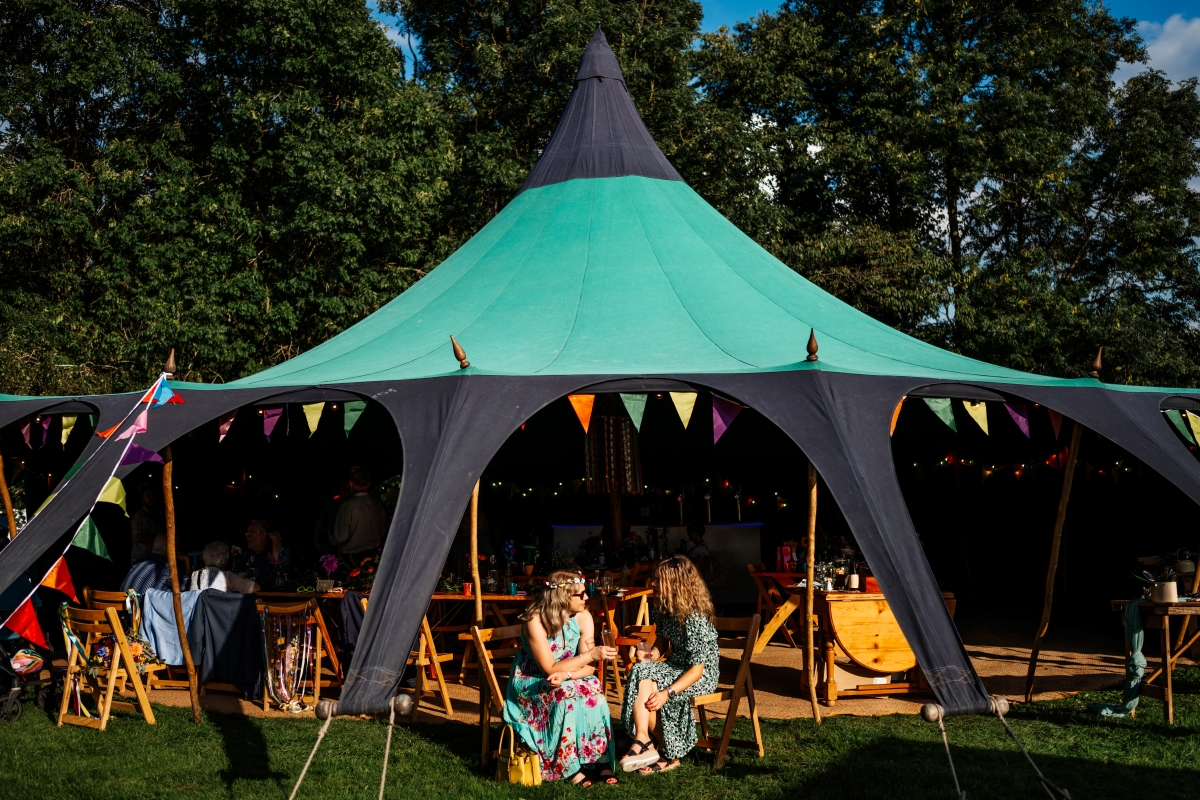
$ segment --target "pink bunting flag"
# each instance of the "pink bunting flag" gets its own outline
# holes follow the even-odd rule
[[[148,462],[166,463],[163,458],[158,453],[131,442],[120,462],[120,465],[133,465]]]
[[[723,398],[713,394],[713,423],[714,445],[719,440],[743,408],[740,404]]]
[[[1004,405],[1014,422],[1025,436],[1026,438],[1030,438],[1030,432],[1029,417],[1027,408],[1023,402],[1015,401],[1012,403],[1005,402]]]
[[[237,408],[219,417],[219,438],[218,443],[222,442],[227,435],[232,423],[237,415]]]
[[[46,416],[41,419],[41,424],[43,431],[41,446],[44,446],[48,440],[49,436],[49,431],[52,420],[51,416]]]
[[[144,409],[135,419],[133,423],[116,437],[117,441],[129,438],[138,433],[146,433],[148,424],[148,409]]]
[[[265,437],[270,441],[272,434],[276,427],[281,417],[283,411],[283,407],[271,407],[263,409],[263,428]]]
[[[31,447],[31,421],[27,418],[21,429],[24,440],[27,447]]]
[[[1059,438],[1063,418],[1062,414],[1051,409],[1047,409],[1056,440]]]

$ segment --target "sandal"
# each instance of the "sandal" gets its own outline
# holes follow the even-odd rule
[[[606,767],[599,772],[599,778],[603,780],[608,785],[617,785],[619,781],[614,772],[610,768]]]
[[[581,771],[576,773],[567,779],[572,785],[581,787],[582,788],[590,788],[592,785],[592,781],[588,779],[584,773]]]
[[[620,761],[623,772],[631,772],[647,765],[652,764],[659,760],[659,755],[651,742],[643,742],[635,740],[627,753]]]
[[[638,774],[645,775],[651,775],[672,770],[680,766],[681,762],[676,759],[669,760],[665,758],[660,758],[659,760],[640,769]]]

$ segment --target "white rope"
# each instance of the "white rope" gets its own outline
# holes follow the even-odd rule
[[[389,757],[395,718],[395,710],[394,703],[389,703],[390,708],[388,728],[379,793],[378,800],[383,800],[386,781]]]
[[[307,772],[328,729],[333,718],[332,714],[326,718],[326,719],[319,732],[316,742],[290,795],[288,800],[295,800],[296,795]]]
[[[947,735],[942,717],[938,716],[937,722],[945,747],[955,787],[956,797],[960,800],[966,800],[966,793],[961,789],[951,754]]]

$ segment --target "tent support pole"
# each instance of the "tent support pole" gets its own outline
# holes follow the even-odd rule
[[[814,639],[812,621],[814,608],[815,554],[815,544],[818,488],[817,483],[818,474],[815,466],[810,460],[808,468],[808,485],[809,503],[807,533],[805,616],[803,623],[805,631],[805,661],[810,700],[814,719],[817,724],[821,724],[821,715],[818,704],[816,685],[816,672]]]
[[[480,580],[478,546],[478,504],[480,483],[478,479],[473,488],[470,501],[469,514],[471,573],[473,584],[474,606],[474,619],[476,625],[483,626],[483,607],[482,594],[483,588]]]
[[[5,515],[8,528],[8,539],[13,539],[17,533],[16,522],[10,493],[2,455],[0,455],[0,497],[3,501]]]
[[[1067,461],[1064,470],[1063,481],[1052,538],[1048,570],[1046,579],[1043,611],[1033,644],[1026,681],[1025,702],[1032,703],[1036,667],[1042,641],[1047,631],[1050,619],[1056,574],[1060,551],[1062,534],[1077,461],[1083,427],[1079,422],[1073,422],[1073,426]]]
[[[188,678],[189,692],[194,723],[201,723],[201,711],[199,701],[197,676],[188,641],[181,600],[181,587],[176,556],[176,536],[175,511],[173,493],[173,458],[170,444],[162,452],[165,461],[162,472],[162,489],[164,501],[165,523],[167,538],[167,556],[175,619]]]

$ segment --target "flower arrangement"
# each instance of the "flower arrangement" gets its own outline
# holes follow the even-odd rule
[[[345,575],[342,579],[342,584],[345,588],[356,591],[363,591],[371,589],[379,563],[379,554],[372,554],[360,558],[357,562],[348,560],[339,567],[345,570]]]
[[[320,565],[328,577],[338,570],[340,563],[338,557],[332,554],[321,556],[320,561]]]
[[[129,649],[139,674],[144,675],[150,666],[165,665],[164,661],[156,655],[151,645],[134,629],[130,628],[126,633]],[[117,647],[114,637],[110,635],[102,638],[93,647],[92,656],[88,661],[87,674],[94,678],[99,677],[99,671],[109,665],[112,655],[116,651]]]

